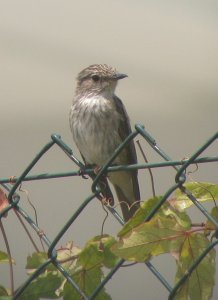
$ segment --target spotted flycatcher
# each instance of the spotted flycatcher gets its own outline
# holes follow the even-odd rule
[[[70,112],[70,125],[74,140],[87,166],[92,166],[96,168],[102,167],[113,154],[115,150],[131,132],[129,119],[122,101],[115,95],[115,90],[118,80],[127,77],[127,75],[119,73],[115,69],[104,64],[96,64],[88,67],[79,73],[77,79],[77,85],[75,95]],[[140,195],[136,169],[132,171],[109,172],[107,176],[114,187],[119,201],[125,222],[132,216],[139,206]],[[135,164],[137,161],[135,147],[132,140],[121,152],[115,159],[113,163],[121,165]],[[110,199],[112,195],[106,179],[104,177],[104,184],[100,185],[103,196]]]

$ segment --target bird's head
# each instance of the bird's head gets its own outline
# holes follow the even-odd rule
[[[105,64],[95,64],[86,68],[79,73],[77,79],[77,87],[76,92],[77,96],[79,94],[83,95],[90,96],[102,94],[105,96],[109,95],[107,96],[113,95],[117,84],[117,81],[128,76],[117,72],[116,69],[109,66]]]

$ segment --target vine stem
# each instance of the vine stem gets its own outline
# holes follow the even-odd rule
[[[40,252],[40,251],[33,239],[29,231],[23,221],[18,212],[14,209],[14,211],[17,217],[24,229],[32,244],[36,251],[36,252]]]
[[[14,280],[13,265],[11,253],[10,248],[6,234],[4,228],[2,221],[0,219],[0,226],[2,233],[5,244],[7,251],[9,259],[9,264],[10,276],[11,290],[12,296],[14,293]]]

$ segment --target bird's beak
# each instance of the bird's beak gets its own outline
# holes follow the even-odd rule
[[[128,75],[120,73],[118,73],[114,75],[114,79],[118,80],[128,77]]]

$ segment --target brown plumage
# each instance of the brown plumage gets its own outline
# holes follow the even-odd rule
[[[129,119],[122,101],[115,95],[115,90],[118,80],[127,77],[127,75],[118,73],[115,69],[105,65],[97,65],[92,65],[80,72],[77,78],[77,86],[75,95],[70,112],[70,125],[74,140],[86,164],[98,167],[102,167],[114,152],[117,147],[131,132]],[[140,195],[137,177],[137,170],[129,172],[125,171],[115,172],[108,173],[108,178],[114,186],[120,204],[125,222],[131,217],[139,206]],[[135,147],[132,140],[116,158],[113,163],[121,165],[134,164],[137,162]],[[103,195],[107,198],[113,197],[105,177],[100,184]]]

